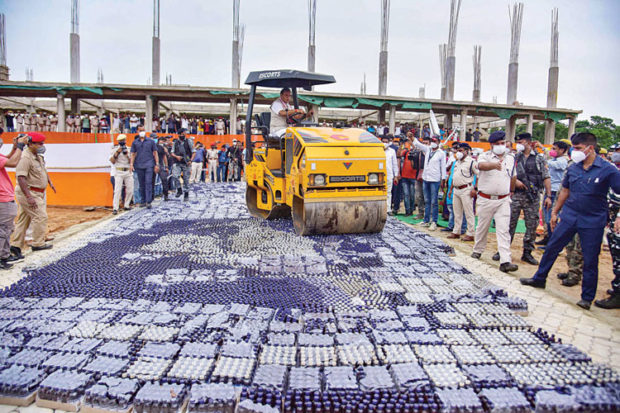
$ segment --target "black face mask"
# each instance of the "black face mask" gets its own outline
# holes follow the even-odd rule
[[[126,146],[126,142],[122,141],[124,142],[120,142],[119,144],[121,147],[125,147]]]
[[[185,139],[185,136],[181,136],[178,138],[182,141],[186,140]]]

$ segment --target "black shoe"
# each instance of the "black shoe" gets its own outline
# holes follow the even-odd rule
[[[481,253],[473,252],[471,255],[472,258],[479,259],[481,258]]]
[[[113,210],[112,214],[115,215],[117,215],[118,214],[118,210]]]
[[[392,211],[388,211],[387,213],[389,216],[393,216],[396,214]]]
[[[168,195],[164,195],[164,201],[169,201]]]
[[[496,252],[492,257],[492,258],[494,261],[498,261],[500,260],[500,256],[499,252]]]
[[[13,264],[23,261],[25,257],[22,255],[18,256],[11,254],[6,260],[8,263]]]
[[[547,245],[548,241],[549,241],[549,237],[545,237],[539,241],[537,241],[536,240],[535,245]]]
[[[544,289],[546,284],[546,281],[540,281],[533,278],[520,278],[520,281],[522,285],[531,286],[531,287]]]
[[[558,273],[557,276],[558,279],[563,280],[567,278],[569,274],[567,273]]]
[[[591,304],[592,303],[584,300],[580,300],[576,305],[586,310],[590,310]]]
[[[613,289],[611,295],[611,296],[606,299],[600,300],[595,301],[595,305],[598,307],[605,309],[616,309],[620,308],[620,293],[613,294]]]
[[[447,227],[442,229],[441,228],[440,232],[451,232],[454,230],[452,229]]]
[[[571,287],[579,284],[581,280],[573,277],[569,277],[563,280],[562,280],[561,284],[564,286]]]
[[[176,198],[179,198],[183,193],[183,192],[180,188],[175,195]]]
[[[23,254],[21,253],[21,249],[17,247],[11,246],[10,248],[10,252],[11,254],[8,260],[13,263],[21,261],[25,258]]]
[[[133,208],[129,207],[124,207],[123,209],[126,211],[129,211]]]
[[[152,206],[150,202],[146,204],[146,208],[148,209],[152,209]]]
[[[612,295],[614,295],[614,291],[613,289],[609,289],[605,292],[607,292],[607,294]]]
[[[406,212],[405,215],[406,217],[414,215],[413,214],[413,212]]]
[[[532,253],[527,252],[522,255],[521,260],[522,261],[532,265],[539,265],[539,262],[530,254]]]
[[[13,267],[13,264],[10,264],[8,261],[8,259],[0,259],[0,269],[3,270],[7,270]]]
[[[189,193],[187,192],[185,192],[184,195],[183,199],[184,201],[188,201],[189,197]]]
[[[507,263],[502,263],[499,268],[500,270],[501,271],[506,273],[511,272],[517,271],[518,270],[518,266],[517,265],[512,263],[506,262]]]
[[[45,244],[41,246],[32,246],[32,251],[39,251],[43,250],[52,249],[53,247],[53,245],[51,244]]]

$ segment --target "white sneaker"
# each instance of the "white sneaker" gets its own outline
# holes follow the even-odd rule
[[[430,225],[430,223],[428,222],[423,222],[423,220],[420,224],[421,227],[429,227]]]
[[[437,224],[434,222],[432,222],[429,227],[430,232],[431,231],[435,231],[437,228]]]

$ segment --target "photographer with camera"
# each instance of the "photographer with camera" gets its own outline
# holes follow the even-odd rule
[[[540,194],[544,188],[546,194],[544,200],[544,208],[550,208],[552,203],[551,184],[548,166],[543,154],[536,154],[535,145],[532,141],[532,136],[528,133],[522,133],[515,138],[517,153],[515,157],[517,178],[515,186],[515,192],[512,198],[511,208],[510,227],[511,243],[514,236],[517,224],[521,211],[523,211],[526,228],[526,232],[523,241],[523,253],[521,260],[532,265],[538,265],[538,261],[531,254],[535,247],[534,242],[536,238],[536,230],[539,222]]]
[[[5,167],[16,167],[21,158],[23,150],[27,141],[27,135],[21,134],[13,140],[13,147],[10,153],[6,156],[0,154],[0,269],[8,269],[12,267],[12,263],[23,259],[11,254],[10,247],[10,237],[14,227],[14,220],[17,214],[17,206],[15,202],[15,197],[14,188]],[[0,136],[4,131],[0,128]],[[0,146],[2,146],[2,141],[0,137]]]
[[[185,135],[185,131],[181,131],[178,139],[174,141],[173,148],[171,155],[174,160],[174,164],[172,167],[172,175],[179,185],[177,189],[176,198],[180,197],[183,193],[184,195],[183,201],[187,201],[189,197],[190,169],[190,165],[194,149],[193,149],[192,145]],[[182,175],[183,179],[183,188],[181,188],[179,179]]]
[[[399,180],[402,186],[405,206],[406,216],[411,216],[415,208],[416,190],[416,182],[420,179],[422,175],[425,156],[423,152],[417,149],[413,148],[411,142],[414,138],[412,132],[408,132],[403,147],[398,155],[402,158],[402,166]]]
[[[115,169],[114,181],[113,214],[116,215],[119,209],[120,199],[123,188],[125,186],[124,210],[130,210],[130,204],[133,196],[134,186],[133,175],[131,171],[130,158],[129,151],[126,145],[126,135],[122,134],[117,136],[118,145],[113,148],[110,161]]]

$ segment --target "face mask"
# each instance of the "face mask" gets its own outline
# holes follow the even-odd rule
[[[525,146],[522,144],[517,143],[516,146],[516,151],[519,153],[524,151],[525,150]]]
[[[457,160],[461,160],[464,156],[465,155],[461,152],[457,152],[455,155],[455,156]]]
[[[181,136],[178,138],[182,141],[185,140],[185,136]]]
[[[139,133],[139,135],[142,139],[143,138],[146,136],[146,132],[142,131]]]
[[[430,145],[430,148],[435,149],[438,147],[438,144],[434,142],[433,141]]]
[[[37,153],[40,155],[44,154],[46,152],[46,148],[45,146],[41,146],[37,148]]]
[[[615,152],[611,154],[611,158],[612,162],[616,164],[620,163],[620,152]],[[0,146],[1,148],[1,144]]]
[[[120,143],[119,141],[119,144],[121,147],[125,147],[126,146],[126,142],[125,141],[121,141]]]
[[[551,157],[555,158],[559,155],[558,154],[556,150],[551,150],[550,149],[549,154]]]
[[[387,149],[389,147],[389,143],[388,142],[384,142],[386,143],[382,143],[384,144],[384,148]]]
[[[505,153],[506,149],[506,146],[504,145],[493,145],[492,151],[497,155],[501,155]]]
[[[579,163],[583,161],[587,158],[587,154],[586,156],[585,152],[577,150],[573,150],[571,154],[571,160],[576,163]]]

